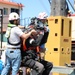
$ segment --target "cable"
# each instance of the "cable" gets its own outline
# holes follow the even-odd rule
[[[45,6],[42,0],[39,0],[41,4],[48,14],[50,14],[50,13]]]
[[[48,0],[48,1],[51,6],[51,0]]]
[[[75,10],[72,4],[71,4],[70,0],[68,0],[69,3],[74,12],[75,12]]]

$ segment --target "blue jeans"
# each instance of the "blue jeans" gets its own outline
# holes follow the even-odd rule
[[[15,49],[17,50],[11,49],[7,49],[6,52],[6,64],[3,70],[2,71],[1,75],[7,75],[10,69],[11,67],[12,69],[12,75],[16,75],[18,71],[21,64],[21,53],[20,49]]]

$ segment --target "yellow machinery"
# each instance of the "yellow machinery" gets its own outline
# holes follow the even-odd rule
[[[46,48],[47,48],[46,52],[45,57],[46,60],[52,62],[54,66],[64,66],[66,64],[70,64],[71,60],[71,21],[72,23],[71,19],[63,16],[56,16],[54,17],[52,16],[48,18],[48,23],[50,30],[50,32],[47,43],[46,44]],[[53,75],[62,75],[64,74],[53,73]]]

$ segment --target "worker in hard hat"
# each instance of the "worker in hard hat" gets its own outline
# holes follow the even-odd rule
[[[9,22],[6,34],[7,40],[7,47],[5,55],[6,55],[6,64],[1,74],[2,75],[7,75],[8,72],[11,67],[12,69],[12,75],[17,75],[21,62],[21,53],[20,49],[21,43],[21,39],[25,39],[25,40],[32,34],[36,34],[36,31],[34,29],[27,33],[28,34],[23,33],[21,29],[18,27],[20,20],[20,18],[18,14],[14,12],[13,12],[9,14]]]
[[[46,44],[49,33],[49,31],[50,31],[48,26],[47,19],[48,16],[46,12],[42,12],[40,13],[39,14],[37,18],[41,21],[45,28],[44,33],[44,39],[43,37],[42,42],[44,40]],[[42,52],[44,53],[46,49],[45,46],[45,44],[42,44],[40,47]],[[46,40],[45,41],[45,39],[46,39]],[[44,59],[44,56],[43,57]]]
[[[41,41],[40,51],[41,53],[41,58],[43,58],[44,59],[43,62],[45,62],[44,56],[45,56],[45,50],[46,52],[45,44],[47,41],[50,30],[48,26],[48,22],[47,18],[48,16],[46,12],[43,12],[39,13],[38,17],[39,21],[40,19],[43,24],[45,28],[44,33],[44,35]],[[53,67],[53,64],[50,62],[46,61],[45,65],[44,63],[45,67],[45,70],[42,75],[49,75],[50,72]],[[46,65],[48,62],[48,66]]]
[[[22,52],[23,56],[23,63],[25,67],[28,67],[36,71],[37,75],[49,75],[50,71],[52,70],[53,64],[50,62],[46,61],[46,60],[41,58],[40,55],[40,50],[39,50],[41,46],[40,46],[41,44],[43,47],[41,48],[46,48],[42,45],[44,45],[46,43],[48,34],[49,33],[45,34],[46,32],[49,32],[47,26],[45,29],[45,33],[44,32],[44,30],[40,30],[38,35],[36,35],[32,37],[32,36],[27,39],[24,43],[22,48],[24,48],[24,51]],[[44,19],[44,21],[46,20],[43,18],[41,19],[39,18],[33,18],[33,22],[29,25],[34,26],[36,26],[35,21],[36,23],[36,19],[38,19],[39,20],[39,23],[37,24],[41,25],[40,27],[43,25],[41,24],[45,25],[43,24],[45,22],[42,21],[43,23],[40,22],[40,19],[41,20]],[[43,37],[44,35],[44,39]],[[37,28],[36,29],[37,31]]]

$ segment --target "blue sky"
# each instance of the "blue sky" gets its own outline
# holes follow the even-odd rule
[[[48,1],[49,0],[11,0],[17,2],[18,3],[22,3],[25,7],[23,9],[22,14],[22,18],[29,17],[35,17],[36,16],[41,12],[45,11],[48,15],[49,17],[50,13],[50,5]],[[71,0],[72,5],[74,1],[75,0]],[[69,8],[73,11],[71,8],[71,7]]]
[[[48,1],[49,0],[12,0],[19,3],[22,3],[25,7],[23,9],[23,13],[22,11],[23,15],[22,13],[23,17],[34,17],[38,15],[39,13],[45,11],[49,16],[50,14],[50,5]]]

